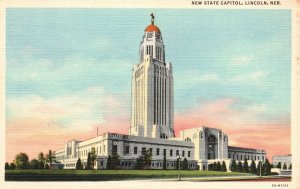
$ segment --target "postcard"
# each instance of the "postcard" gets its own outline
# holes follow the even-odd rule
[[[2,144],[1,149],[1,185],[5,188],[83,188],[121,188],[168,188],[299,188],[299,123],[300,85],[299,30],[300,24],[299,1],[220,1],[164,1],[158,2],[138,1],[53,1],[3,2],[1,20],[1,52],[3,63],[0,67],[1,73],[1,127]]]

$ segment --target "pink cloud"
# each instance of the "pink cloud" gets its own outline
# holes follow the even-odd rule
[[[65,96],[46,99],[36,96],[30,96],[19,99],[13,99],[8,102],[8,110],[10,114],[6,122],[6,160],[10,162],[14,159],[15,155],[21,152],[27,153],[31,159],[36,158],[39,152],[46,152],[50,149],[55,150],[63,148],[65,143],[71,139],[84,140],[97,136],[97,127],[99,127],[99,134],[110,132],[127,133],[129,125],[130,115],[128,111],[129,108],[126,102],[122,101],[122,97],[112,94],[107,94],[100,88],[92,88],[81,93],[73,95],[69,97]]]
[[[256,105],[252,107],[245,108],[244,110],[238,110],[233,108],[237,100],[230,98],[225,98],[215,101],[202,103],[195,107],[186,111],[175,114],[175,132],[178,136],[180,130],[204,126],[218,128],[223,130],[223,132],[227,133],[229,137],[229,145],[243,147],[262,149],[267,150],[267,156],[271,162],[273,155],[282,154],[287,154],[291,153],[291,130],[289,117],[282,117],[278,119],[278,123],[275,123],[257,118],[260,113],[266,109]]]
[[[79,130],[75,130],[71,128],[64,128],[63,125],[53,124],[48,125],[48,120],[44,120],[36,118],[27,118],[12,120],[7,122],[6,137],[6,161],[12,162],[16,154],[23,152],[27,153],[30,159],[37,158],[38,153],[42,151],[42,152],[46,153],[49,149],[53,150],[57,150],[63,148],[65,143],[70,140],[74,139],[79,140],[85,140],[97,136],[97,126],[99,129],[99,134],[107,132],[114,132],[126,134],[128,129],[129,122],[129,118],[118,117],[105,117],[105,122],[101,124],[87,125],[82,126],[86,127],[86,131]]]
[[[6,160],[10,162],[14,159],[15,155],[21,152],[27,153],[31,159],[36,158],[38,153],[42,151],[46,153],[49,149],[54,150],[63,148],[64,144],[71,139],[84,140],[96,136],[97,126],[100,134],[107,132],[113,132],[126,134],[130,125],[130,115],[128,103],[124,102],[121,96],[113,95],[109,95],[103,102],[101,108],[103,109],[101,121],[95,119],[82,124],[74,123],[77,126],[71,127],[63,124],[55,120],[62,117],[57,115],[65,111],[63,107],[60,109],[53,109],[50,103],[43,103],[43,112],[48,116],[29,117],[30,113],[26,112],[27,117],[21,117],[15,116],[11,119],[7,119],[6,130]],[[271,161],[272,155],[290,153],[290,131],[291,133],[289,117],[282,117],[276,124],[265,122],[261,120],[250,120],[251,115],[254,119],[259,112],[265,108],[254,108],[259,106],[250,107],[242,111],[232,108],[238,100],[231,98],[224,98],[216,101],[212,101],[201,103],[196,107],[180,112],[175,113],[175,131],[178,136],[179,130],[204,126],[222,129],[229,137],[229,145],[236,146],[263,149],[267,150],[268,157]],[[78,105],[81,109],[87,108],[88,110],[92,105],[80,102]],[[55,115],[53,120],[47,115]]]

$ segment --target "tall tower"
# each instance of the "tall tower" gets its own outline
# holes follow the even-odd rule
[[[166,139],[174,136],[173,115],[174,104],[173,99],[173,84],[172,63],[165,63],[165,49],[160,29],[154,24],[154,16],[152,12],[151,17],[151,24],[146,27],[144,35],[140,45],[140,55],[139,64],[133,65],[132,82],[132,111],[131,126],[128,133],[131,135],[156,138],[162,138]]]

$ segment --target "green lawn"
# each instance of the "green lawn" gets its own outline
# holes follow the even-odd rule
[[[171,178],[177,178],[178,170],[5,170],[5,180],[10,181],[97,181],[120,180],[146,179]],[[182,177],[196,177],[219,176],[231,176],[248,175],[250,174],[232,172],[232,173],[213,171],[200,171],[184,170],[180,171]]]

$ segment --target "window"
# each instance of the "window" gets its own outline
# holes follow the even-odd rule
[[[179,150],[176,150],[176,156],[180,155],[179,154]]]
[[[145,154],[146,152],[146,148],[144,146],[142,149],[142,154]]]
[[[159,154],[160,149],[158,147],[156,150],[156,155],[160,155]]]
[[[134,154],[138,154],[137,153],[138,148],[136,147],[134,147]]]
[[[163,151],[163,155],[166,156],[166,151],[168,150],[164,149]]]
[[[190,151],[188,151],[188,157],[190,157]]]
[[[150,148],[149,151],[152,156],[152,148]]]
[[[130,146],[126,146],[125,149],[125,154],[129,154],[130,150]]]
[[[117,145],[113,145],[112,153],[117,153],[118,150],[118,146]]]
[[[101,161],[101,166],[103,166],[103,161]]]
[[[170,150],[170,156],[173,156],[173,150]]]

